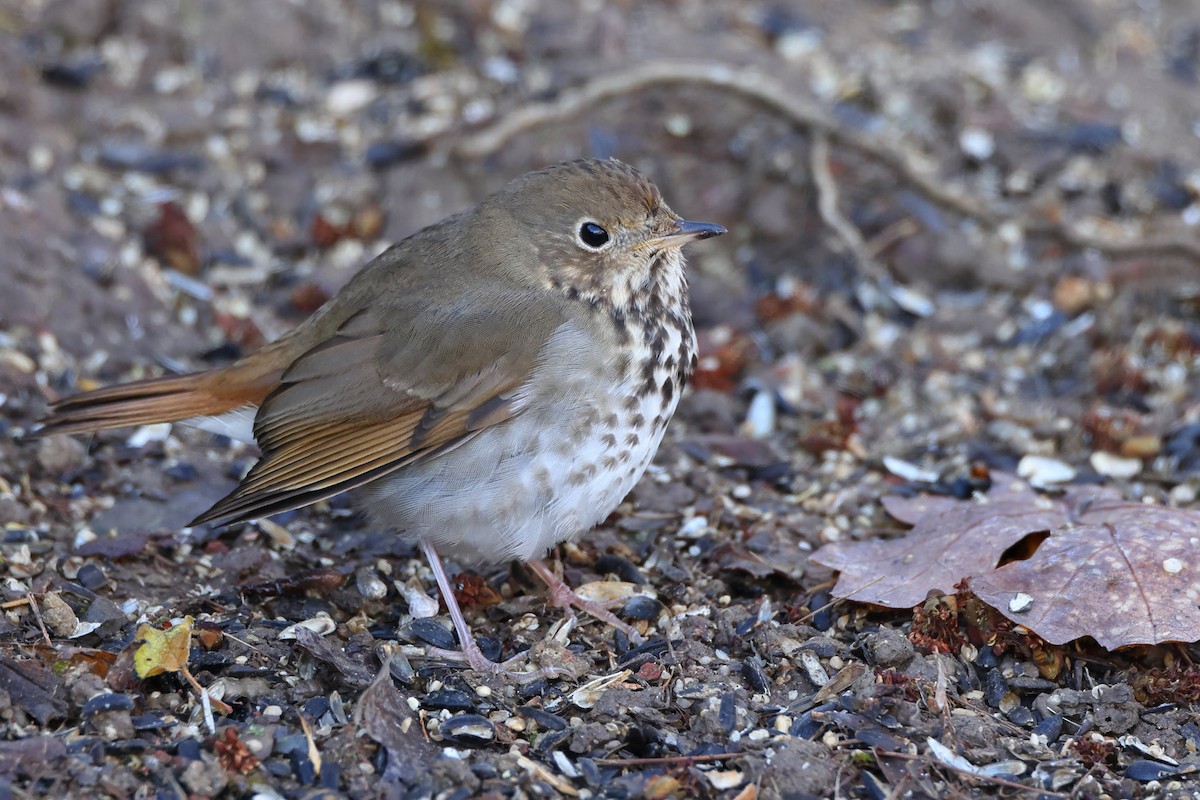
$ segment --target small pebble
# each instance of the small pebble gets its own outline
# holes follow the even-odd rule
[[[1140,473],[1142,469],[1142,460],[1135,458],[1129,458],[1117,456],[1103,451],[1096,451],[1091,454],[1089,461],[1094,470],[1101,475],[1121,479],[1131,479]]]
[[[378,91],[373,81],[362,79],[343,81],[335,84],[331,87],[326,99],[326,109],[335,116],[347,116],[364,108],[375,100],[378,96]]]
[[[961,131],[959,137],[959,145],[963,152],[970,157],[978,161],[984,161],[990,158],[995,152],[995,140],[989,131],[979,128],[968,127]]]
[[[56,434],[38,440],[37,454],[39,465],[49,473],[57,475],[84,463],[86,451],[85,446],[79,438],[63,434]]]
[[[1017,469],[1017,474],[1028,481],[1030,485],[1036,488],[1047,488],[1057,484],[1067,483],[1074,479],[1077,473],[1073,467],[1059,460],[1043,456],[1027,455],[1020,460]]]

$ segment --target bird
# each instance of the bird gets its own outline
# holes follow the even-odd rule
[[[682,246],[726,233],[721,225],[684,220],[668,208],[659,189],[638,170],[616,159],[582,159],[550,166],[518,177],[477,205],[414,233],[380,253],[306,321],[255,352],[221,368],[119,384],[71,396],[51,405],[36,434],[75,433],[177,421],[255,443],[262,455],[232,492],[187,525],[229,525],[296,509],[354,489],[369,519],[420,546],[431,568],[462,648],[456,656],[480,673],[517,673],[483,655],[456,600],[442,556],[468,566],[522,560],[547,583],[555,604],[580,608],[623,630],[632,630],[611,612],[576,595],[542,559],[552,547],[589,531],[612,512],[646,471],[697,361]]]

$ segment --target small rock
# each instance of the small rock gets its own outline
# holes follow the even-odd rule
[[[838,767],[831,750],[825,744],[798,739],[790,739],[777,749],[764,771],[762,780],[763,784],[786,787],[796,796],[831,797],[835,795],[838,778]]]
[[[1163,443],[1161,437],[1154,435],[1137,435],[1125,440],[1121,446],[1121,455],[1128,458],[1150,458],[1158,455],[1163,450]]]
[[[1103,451],[1096,451],[1090,456],[1089,462],[1098,474],[1119,479],[1131,479],[1141,472],[1142,464],[1141,459],[1120,457]]]
[[[98,735],[110,742],[119,742],[133,738],[136,733],[132,720],[131,711],[120,709],[97,713],[90,718],[89,725]]]
[[[203,797],[215,797],[223,792],[228,783],[228,778],[225,772],[220,766],[205,759],[202,754],[201,760],[191,761],[183,771],[181,781],[191,794]]]
[[[62,599],[60,593],[52,592],[43,596],[41,604],[41,617],[51,632],[60,637],[70,637],[75,631],[79,624],[77,616],[71,607]]]
[[[64,434],[56,434],[39,440],[37,454],[40,466],[48,472],[54,474],[60,474],[71,468],[81,464],[85,455],[85,447],[78,439]]]
[[[874,665],[878,667],[903,667],[911,661],[915,651],[912,643],[902,632],[889,628],[881,628],[879,631],[868,636],[865,641],[865,647],[869,657]]]
[[[1067,275],[1060,279],[1053,289],[1053,303],[1061,311],[1069,316],[1073,317],[1090,307],[1096,299],[1096,293],[1091,282],[1081,276],[1073,275]]]
[[[1045,488],[1058,484],[1066,483],[1074,479],[1076,471],[1073,467],[1059,460],[1042,456],[1027,455],[1020,460],[1017,469],[1018,475],[1028,481],[1030,485],[1036,488]]]
[[[744,422],[741,429],[744,434],[754,439],[764,439],[774,433],[776,424],[775,403],[773,393],[766,391],[760,391],[755,394],[751,402]]]
[[[355,79],[338,82],[332,86],[326,99],[326,109],[335,116],[345,116],[363,109],[378,97],[378,90],[372,81],[364,79]]]

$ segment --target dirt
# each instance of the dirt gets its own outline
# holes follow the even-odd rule
[[[0,10],[0,473],[0,594],[0,794],[15,797],[761,797],[1197,797],[1199,675],[1192,643],[1104,651],[1087,638],[1058,648],[1018,634],[1001,640],[935,601],[897,613],[832,600],[830,572],[806,559],[823,542],[897,535],[880,498],[931,490],[960,495],[1035,454],[1073,468],[1075,483],[1106,482],[1130,498],[1195,509],[1200,474],[1199,245],[1200,8],[1126,0],[1038,2],[549,2],[86,3],[46,1]],[[26,440],[48,402],[88,386],[228,362],[297,324],[387,244],[470,204],[525,170],[581,155],[618,156],[651,174],[677,212],[731,229],[689,256],[701,366],[651,471],[607,523],[556,554],[573,586],[615,577],[628,582],[616,610],[650,639],[639,649],[595,620],[565,621],[520,565],[496,565],[460,579],[472,622],[505,656],[537,645],[544,657],[580,663],[580,678],[519,685],[484,679],[425,655],[449,630],[410,612],[415,593],[437,598],[431,575],[410,545],[367,524],[348,497],[230,530],[181,527],[227,491],[254,460],[253,448],[185,427]],[[177,670],[139,680],[132,665],[141,626],[176,628],[194,621],[187,671],[210,694],[211,726],[194,685]],[[694,65],[695,81],[637,82],[663,60]],[[480,137],[531,109],[537,120],[487,148]],[[592,90],[609,76],[633,77],[614,95]],[[762,85],[783,87],[784,103],[763,101]]]

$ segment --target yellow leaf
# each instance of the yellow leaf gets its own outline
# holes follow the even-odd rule
[[[138,639],[142,642],[133,655],[135,670],[140,679],[144,679],[167,672],[177,672],[186,666],[189,653],[193,618],[187,615],[181,623],[166,631],[144,624],[140,626],[137,633]]]

